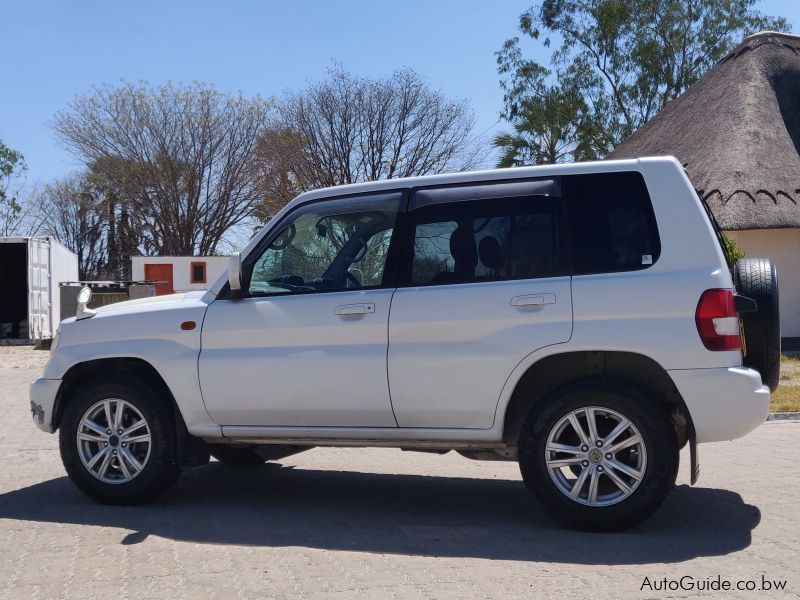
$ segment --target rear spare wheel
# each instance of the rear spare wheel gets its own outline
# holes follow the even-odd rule
[[[734,284],[738,293],[754,300],[757,304],[757,311],[741,314],[744,333],[744,365],[759,371],[763,382],[773,391],[777,388],[779,380],[781,343],[780,336],[779,297],[776,268],[769,259],[757,258],[743,258],[736,262],[733,271]]]

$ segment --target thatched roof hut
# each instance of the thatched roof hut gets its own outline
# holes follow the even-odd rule
[[[721,227],[726,230],[800,228],[800,36],[770,32],[764,32],[748,37],[679,97],[670,103],[655,117],[616,148],[607,158],[625,158],[650,155],[675,155],[685,166],[691,179],[714,213]]]

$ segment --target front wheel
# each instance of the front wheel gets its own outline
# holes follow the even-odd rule
[[[620,530],[640,522],[656,510],[674,483],[678,466],[678,450],[676,438],[667,412],[634,389],[602,381],[585,381],[566,385],[552,393],[535,406],[523,427],[519,443],[520,468],[526,485],[555,516],[570,525],[593,530]]]
[[[127,505],[144,503],[163,493],[171,486],[180,474],[176,452],[175,422],[169,400],[158,390],[136,379],[124,377],[94,381],[86,384],[70,397],[65,408],[59,435],[59,441],[62,461],[70,478],[86,495],[102,503]]]

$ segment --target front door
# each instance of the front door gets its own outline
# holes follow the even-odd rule
[[[389,396],[386,362],[389,310],[394,289],[391,269],[386,269],[402,194],[394,193],[326,201],[302,206],[289,215],[242,264],[246,290],[244,299],[217,299],[208,309],[203,326],[199,373],[204,402],[215,423],[232,426],[349,426],[396,427]]]
[[[144,268],[146,281],[157,281],[155,288],[155,295],[164,295],[174,293],[173,282],[173,264],[145,263]]]
[[[410,216],[413,231],[406,275],[409,286],[399,288],[393,299],[389,336],[389,380],[394,410],[399,427],[489,428],[493,425],[497,403],[509,375],[524,358],[542,347],[569,341],[572,329],[571,285],[562,249],[563,218],[558,181],[538,181],[419,190],[412,198]]]

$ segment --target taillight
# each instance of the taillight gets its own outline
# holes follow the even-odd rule
[[[696,311],[696,324],[701,340],[707,349],[714,351],[738,350],[741,346],[738,315],[736,311],[733,291],[729,289],[710,289],[703,292],[698,303]]]

